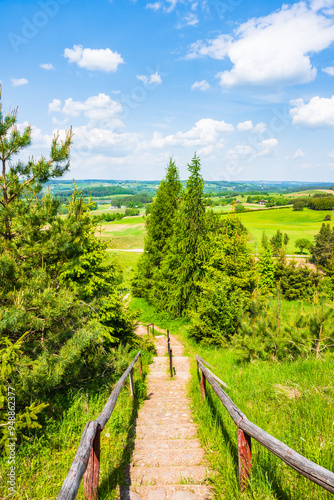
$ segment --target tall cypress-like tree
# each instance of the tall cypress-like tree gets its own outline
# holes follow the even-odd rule
[[[178,207],[182,189],[182,185],[179,178],[179,173],[174,161],[171,158],[166,170],[165,178],[162,180],[150,209],[150,214],[147,221],[147,233],[145,239],[144,253],[139,260],[137,274],[133,282],[133,290],[135,294],[147,298],[152,304],[156,302],[157,287],[156,286],[161,262],[167,251],[167,245],[173,231],[173,221],[175,213]]]
[[[209,246],[208,242],[210,229],[210,217],[206,212],[203,192],[204,182],[200,172],[201,167],[200,160],[195,154],[188,168],[190,174],[182,201],[174,220],[173,234],[169,243],[168,252],[163,260],[161,267],[161,288],[165,291],[161,296],[160,306],[176,315],[184,314],[190,308],[195,306],[198,291],[197,283],[202,277]]]

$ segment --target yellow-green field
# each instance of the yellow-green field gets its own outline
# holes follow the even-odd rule
[[[287,233],[290,238],[287,249],[288,255],[299,251],[295,248],[295,243],[298,238],[306,238],[314,242],[314,237],[319,231],[326,215],[331,213],[331,211],[314,211],[307,209],[300,211],[295,211],[291,208],[284,208],[280,209],[265,210],[243,213],[239,214],[241,220],[248,230],[251,235],[250,243],[254,249],[260,249],[262,235],[264,231],[270,238],[279,230]],[[329,223],[333,226],[333,220]]]

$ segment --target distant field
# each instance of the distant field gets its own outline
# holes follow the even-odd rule
[[[130,217],[122,219],[118,221],[110,222],[104,222],[100,225],[98,225],[95,234],[103,240],[110,242],[111,248],[122,249],[135,249],[144,248],[145,219],[140,216],[138,217]]]
[[[259,250],[261,245],[262,232],[266,232],[268,237],[272,237],[278,229],[283,232],[285,232],[289,235],[290,239],[287,250],[288,255],[296,252],[295,241],[299,238],[306,238],[314,242],[314,235],[318,233],[325,218],[326,214],[332,215],[331,211],[314,211],[307,209],[300,211],[293,211],[292,208],[285,208],[281,209],[248,212],[239,214],[240,218],[249,231],[252,237],[250,242],[254,250]],[[333,226],[333,220],[329,223]]]

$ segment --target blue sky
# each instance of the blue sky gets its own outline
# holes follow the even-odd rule
[[[186,166],[196,150],[201,159],[203,176],[207,180],[271,180],[332,181],[334,172],[334,0],[310,0],[302,2],[227,0],[97,0],[93,2],[74,0],[0,1],[0,74],[3,108],[19,108],[18,120],[20,129],[27,123],[32,125],[33,145],[24,155],[47,155],[52,136],[58,130],[61,137],[71,125],[74,132],[70,178],[127,179],[149,180],[161,179],[170,156],[175,159],[183,179],[187,177]]]

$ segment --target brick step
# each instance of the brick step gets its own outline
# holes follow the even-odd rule
[[[171,423],[167,425],[136,425],[136,438],[141,439],[147,438],[151,440],[156,438],[169,439],[176,439],[180,438],[185,439],[196,437],[197,433],[197,430],[194,424],[190,423],[180,424]]]
[[[137,419],[142,419],[154,422],[157,420],[167,420],[188,419],[192,419],[191,411],[187,408],[182,408],[174,409],[166,408],[160,409],[162,408],[152,410],[148,412],[146,407],[140,409]]]
[[[149,451],[146,449],[135,449],[132,459],[132,465],[135,467],[163,467],[186,466],[197,466],[202,464],[204,453],[203,449],[199,448],[195,449],[175,449],[171,450],[161,449],[163,450],[158,449]]]
[[[183,397],[176,400],[174,398],[169,400],[165,399],[160,399],[154,398],[145,400],[140,410],[140,411],[145,408],[149,411],[154,411],[152,410],[161,411],[166,411],[170,410],[171,411],[175,410],[176,411],[180,411],[184,409],[188,409],[190,402],[188,398]]]
[[[212,492],[208,486],[204,485],[157,485],[155,486],[140,486],[134,489],[133,487],[121,489],[121,500],[210,500],[212,497]]]
[[[166,366],[166,370],[152,370],[150,374],[149,375],[149,380],[161,379],[166,380],[170,380],[170,371],[169,366],[170,365]],[[177,374],[173,375],[172,381],[185,380],[183,379],[189,380],[191,377],[189,371],[179,371],[175,365],[174,364],[176,373]]]
[[[152,485],[157,484],[161,485],[170,484],[179,484],[182,482],[187,482],[193,484],[199,484],[206,480],[208,475],[206,467],[201,465],[197,466],[154,467],[131,467],[130,471],[131,477],[131,486],[148,485]]]
[[[175,450],[173,449],[181,450],[179,449],[189,450],[201,448],[201,442],[197,439],[164,439],[160,439],[158,438],[154,440],[140,439],[136,440],[135,450],[146,450],[150,451],[158,449],[161,450]]]
[[[141,426],[145,425],[149,426],[156,425],[162,426],[175,425],[180,424],[178,425],[183,425],[187,423],[193,423],[193,419],[188,416],[183,417],[179,416],[172,418],[172,416],[160,417],[154,418],[143,414],[138,416],[136,422],[136,426]]]

